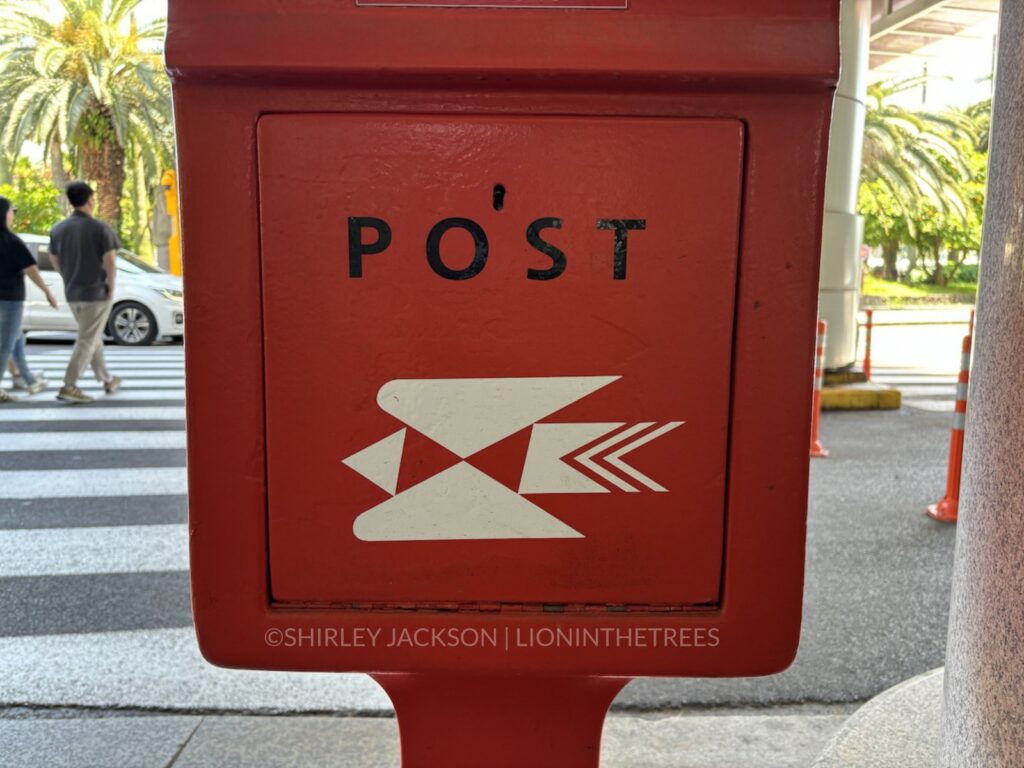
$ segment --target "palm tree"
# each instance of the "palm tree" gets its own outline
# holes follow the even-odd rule
[[[915,234],[915,218],[924,200],[931,202],[940,212],[953,215],[967,222],[970,204],[964,183],[973,177],[969,163],[971,151],[978,142],[978,127],[972,115],[955,111],[940,113],[910,110],[893,103],[891,97],[921,85],[926,78],[917,77],[904,80],[871,84],[868,89],[861,177],[867,194],[872,188],[879,187],[902,217],[911,236]],[[896,266],[900,243],[895,237],[881,244],[886,279],[896,280],[898,275]]]
[[[141,0],[58,0],[64,17],[55,21],[45,0],[0,0],[0,102],[6,106],[0,118],[0,152],[14,157],[28,140],[47,148],[56,181],[64,175],[62,144],[67,148],[74,172],[96,184],[99,215],[117,227],[121,217],[121,200],[126,174],[126,156],[138,157],[146,177],[156,183],[162,170],[172,161],[173,147],[169,83],[163,70],[159,48],[166,26],[162,19],[139,28],[132,13]]]
[[[900,81],[869,85],[863,150],[862,181],[877,183],[891,194],[896,203],[907,217],[913,215],[918,199],[927,198],[944,213],[953,213],[966,217],[967,204],[960,184],[971,176],[965,151],[965,142],[971,146],[977,143],[977,129],[969,115],[953,111],[942,113],[909,110],[891,102],[892,96],[920,85],[924,78],[912,78]]]
[[[991,126],[992,99],[988,98],[967,107],[964,111],[966,118],[972,121],[976,127],[975,150],[981,153],[987,153],[989,148],[989,142]]]

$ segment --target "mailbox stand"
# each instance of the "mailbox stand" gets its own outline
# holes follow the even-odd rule
[[[627,684],[628,678],[523,674],[426,673],[373,675],[384,688],[395,706],[400,731],[402,768],[520,768],[524,766],[550,766],[560,768],[598,768],[601,733],[606,712],[617,693]]]
[[[812,369],[826,147],[838,62],[838,0],[388,0],[170,0],[167,55],[174,91],[185,280],[191,590],[199,647],[208,661],[229,667],[372,673],[395,702],[406,766],[596,766],[602,719],[614,695],[634,676],[752,676],[780,672],[795,657],[801,621]]]

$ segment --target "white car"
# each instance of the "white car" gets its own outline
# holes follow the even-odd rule
[[[113,307],[106,332],[119,344],[134,346],[149,345],[157,338],[165,336],[181,338],[184,333],[183,291],[181,278],[167,273],[124,250],[119,250],[117,262],[118,275],[116,280]],[[20,236],[37,260],[42,277],[58,300],[58,309],[51,309],[41,290],[26,279],[27,299],[23,324],[23,331],[75,331],[77,327],[64,295],[63,279],[53,268],[48,253],[49,237],[24,233]]]

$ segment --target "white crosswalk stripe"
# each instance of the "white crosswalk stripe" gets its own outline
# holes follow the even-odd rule
[[[170,378],[182,378],[184,374],[183,368],[179,366],[164,368],[156,368],[132,366],[132,367],[111,368],[112,373],[124,379],[139,379],[145,376],[161,376],[165,382]],[[65,370],[61,365],[51,368],[40,367],[33,369],[36,373],[41,374],[51,385],[60,386],[63,382]],[[81,387],[100,383],[90,376],[82,376],[77,383]]]
[[[171,387],[181,389],[184,385],[184,377],[152,378],[137,377],[133,376],[130,381],[130,387],[118,393],[120,395],[126,392]],[[103,387],[102,383],[94,381],[80,381],[78,386],[83,390],[91,394],[95,391],[101,391]],[[51,388],[45,391],[44,395],[52,396],[60,385],[61,379],[51,382]]]
[[[919,410],[953,414],[954,410],[954,399],[951,397],[947,399],[932,399],[924,398],[910,399],[906,400],[904,404],[908,407]]]
[[[6,499],[32,499],[44,494],[49,498],[85,498],[110,496],[112,491],[116,489],[119,495],[141,496],[152,495],[180,494],[186,492],[185,468],[159,468],[38,470],[0,471],[0,491]]]
[[[169,449],[184,449],[186,444],[184,430],[162,430],[125,432],[107,431],[18,433],[5,434],[0,441],[0,452],[43,451],[122,450]]]
[[[17,409],[3,407],[0,411],[0,424],[7,422],[70,421],[108,421],[121,420],[126,421],[149,420],[183,420],[185,416],[184,406],[178,407],[173,406],[157,407],[91,408],[87,405],[69,404],[50,408],[48,403],[46,407]]]
[[[106,361],[112,373],[120,374],[122,370],[148,370],[152,371],[181,370],[184,366],[182,358],[158,358],[152,359],[136,357],[132,358],[114,359],[107,358]],[[38,370],[49,372],[59,372],[63,374],[67,366],[67,360],[63,358],[42,358],[35,357],[30,360],[30,367],[33,371]],[[83,373],[83,378],[91,378],[92,374],[88,370]]]
[[[108,573],[127,573],[153,571],[184,570],[188,568],[187,525],[151,525],[147,526],[130,526],[0,531],[0,577]]]
[[[139,389],[133,388],[120,391],[110,396],[105,396],[100,385],[95,387],[80,387],[84,393],[110,403],[116,402],[150,400],[184,400],[183,387],[161,389],[153,387]],[[26,396],[22,398],[25,403],[32,403],[43,406],[66,407],[62,402],[56,400],[55,395],[58,388],[54,387],[33,396]]]
[[[115,363],[126,362],[130,364],[159,361],[181,364],[183,357],[180,348],[165,352],[148,352],[144,350],[136,350],[120,352],[111,350],[108,346],[104,354],[106,361]],[[68,352],[62,351],[39,354],[34,352],[30,356],[30,361],[46,364],[56,364],[65,365],[70,356]]]
[[[183,365],[183,355],[177,354],[154,355],[143,352],[134,352],[120,356],[105,353],[105,358],[108,364],[137,366],[146,364],[173,365]],[[31,356],[30,363],[48,366],[66,366],[71,354],[58,355],[46,356],[35,355]]]

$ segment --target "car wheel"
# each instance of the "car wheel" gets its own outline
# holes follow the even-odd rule
[[[129,301],[118,304],[113,308],[108,325],[108,332],[117,344],[131,346],[142,346],[152,344],[157,334],[157,325],[155,317],[150,310],[140,303]]]

